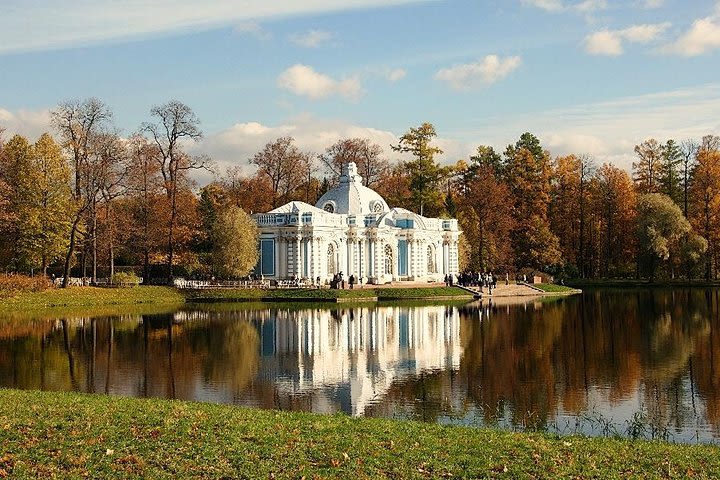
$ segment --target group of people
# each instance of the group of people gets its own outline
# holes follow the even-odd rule
[[[496,275],[491,272],[482,273],[480,272],[466,271],[457,275],[457,284],[466,287],[476,287],[492,289],[496,288],[498,279]],[[455,282],[454,275],[450,274],[445,276],[445,282],[446,286],[452,286]]]
[[[330,282],[330,289],[345,289],[346,283],[345,279],[341,271],[333,276]],[[347,283],[350,289],[354,289],[354,285],[358,283],[358,279],[352,273],[348,278]],[[320,277],[317,278],[318,284],[320,284]]]

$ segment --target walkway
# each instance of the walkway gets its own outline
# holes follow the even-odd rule
[[[521,284],[510,283],[508,286],[503,283],[498,283],[498,286],[492,290],[492,294],[489,294],[487,288],[480,289],[479,287],[460,287],[479,295],[483,298],[515,297],[532,296],[539,296],[547,293],[540,289],[528,284],[519,283]]]

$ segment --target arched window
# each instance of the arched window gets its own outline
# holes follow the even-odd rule
[[[335,252],[335,248],[333,243],[328,244],[327,257],[327,271],[328,275],[333,275],[337,273],[336,268],[335,258],[336,258]]]
[[[432,274],[437,273],[437,269],[436,264],[434,251],[431,245],[429,245],[427,249],[427,272],[428,274]]]
[[[392,275],[393,271],[392,272],[393,262],[393,253],[391,245],[386,245],[384,251],[384,257],[385,274]]]

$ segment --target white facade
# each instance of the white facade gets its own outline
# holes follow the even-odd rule
[[[261,254],[257,272],[266,278],[278,280],[292,278],[328,281],[337,273],[342,273],[346,280],[351,274],[367,283],[379,284],[407,280],[426,280],[443,281],[445,274],[458,274],[458,240],[460,233],[456,219],[427,218],[401,208],[390,208],[382,197],[372,190],[363,186],[355,164],[351,162],[344,167],[339,186],[329,191],[313,206],[303,202],[291,202],[269,212],[252,216],[259,226]]]

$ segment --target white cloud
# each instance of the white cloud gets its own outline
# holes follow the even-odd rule
[[[607,9],[607,0],[585,0],[585,1],[572,5],[570,8],[579,12],[586,13]]]
[[[593,33],[589,35],[585,38],[585,51],[590,54],[595,55],[617,56],[624,53],[623,41],[635,43],[646,44],[656,40],[661,35],[672,25],[667,23],[653,24],[634,25],[622,30],[604,30]]]
[[[336,80],[329,76],[316,71],[311,67],[301,64],[297,64],[292,66],[280,74],[277,81],[278,86],[283,89],[287,90],[298,96],[305,96],[315,100],[337,95],[345,98],[349,100],[357,100],[363,93],[362,86],[358,77],[354,76],[340,80]]]
[[[34,110],[21,109],[14,112],[0,107],[0,128],[4,128],[3,138],[6,140],[16,134],[24,136],[33,141],[38,138],[41,134],[47,132],[52,133],[52,128],[50,122],[50,114],[48,109]]]
[[[607,0],[584,0],[566,4],[561,0],[522,0],[522,3],[527,6],[535,7],[550,12],[570,12],[589,13],[601,10],[604,10],[608,8]]]
[[[674,42],[662,48],[660,52],[664,53],[675,54],[683,56],[698,56],[720,47],[720,15],[695,20],[689,30]]]
[[[665,4],[664,0],[643,0],[641,3],[642,7],[648,9],[653,9],[662,7]]]
[[[316,48],[320,46],[333,38],[333,36],[330,32],[312,29],[305,33],[290,35],[289,40],[296,45],[306,48]]]
[[[243,35],[247,35],[252,36],[261,40],[267,40],[273,36],[269,32],[262,28],[260,24],[253,22],[244,22],[237,25],[234,30],[236,34]]]
[[[483,60],[473,63],[457,65],[439,70],[435,76],[436,79],[447,83],[453,88],[457,90],[468,90],[481,85],[489,85],[505,77],[518,68],[521,64],[521,58],[518,56],[507,57],[502,59],[496,55],[488,55]]]
[[[698,139],[707,134],[720,135],[720,121],[715,113],[720,110],[720,84],[709,84],[687,89],[676,90],[632,97],[624,97],[609,101],[541,112],[504,119],[500,122],[493,118],[484,119],[482,124],[473,126],[476,132],[465,132],[463,136],[481,138],[483,142],[504,150],[505,145],[514,141],[521,132],[530,131],[537,135],[553,155],[576,154],[590,154],[599,164],[607,162],[629,170],[634,159],[633,146],[650,137],[663,141],[672,138],[678,141],[690,138]]]
[[[622,38],[615,32],[607,30],[596,32],[586,37],[585,42],[585,51],[590,54],[595,55],[617,56],[623,54]]]
[[[17,6],[4,5],[0,18],[0,53],[54,49],[191,30],[198,31],[262,19],[364,8],[377,8],[412,3],[416,0],[256,0],[206,0],[200,3],[194,0],[123,0],[35,0],[31,2],[16,2]]]
[[[536,7],[548,11],[562,11],[564,8],[563,4],[561,0],[521,0],[524,5]]]
[[[405,69],[400,68],[396,68],[388,72],[386,78],[391,82],[396,82],[402,79],[406,76],[407,73]]]

